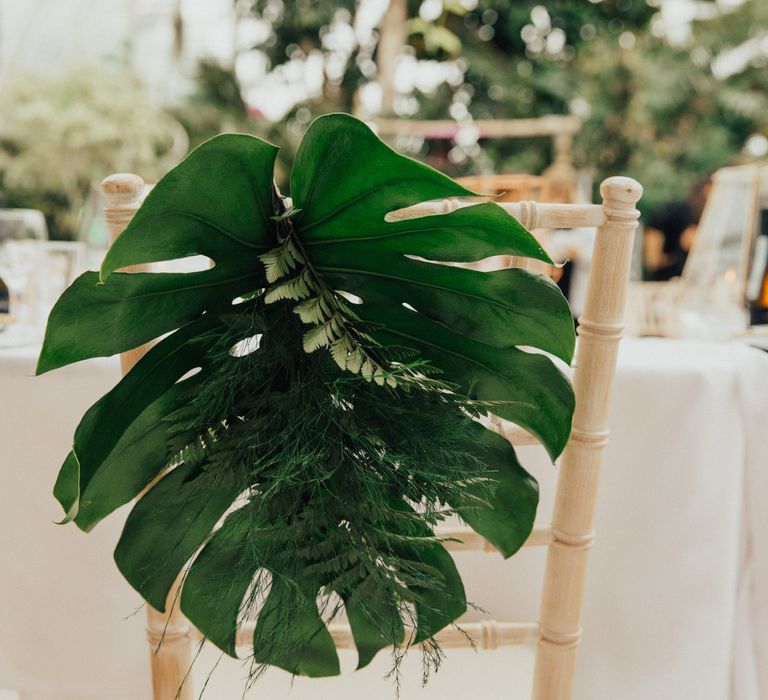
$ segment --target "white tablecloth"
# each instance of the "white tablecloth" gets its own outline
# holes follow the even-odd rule
[[[768,696],[768,530],[763,508],[768,494],[768,354],[738,344],[626,339],[621,348],[612,418],[612,433],[603,471],[595,548],[592,555],[576,687],[577,700],[765,700]],[[0,350],[0,393],[2,397],[0,487],[0,688],[21,689],[24,700],[141,700],[150,698],[148,663],[140,601],[117,572],[111,558],[125,510],[104,522],[90,534],[52,524],[61,514],[50,492],[79,416],[118,378],[117,361],[97,360],[33,379],[34,352],[30,350]],[[507,563],[490,554],[458,554],[470,599],[499,619],[535,620],[538,597],[537,578],[543,563],[542,550],[525,550]],[[555,472],[537,448],[525,448],[520,455],[543,484],[542,523],[546,523]],[[476,698],[507,698],[509,669],[500,662],[483,671],[499,675],[499,684],[478,680]],[[344,691],[344,679],[330,692],[325,685],[298,686],[290,696],[293,700],[361,697]],[[469,675],[472,661],[453,662],[451,655],[438,676],[442,698],[461,697],[448,681],[451,673]],[[389,682],[367,681],[368,698],[393,698]],[[229,700],[229,694],[210,694],[211,700]]]

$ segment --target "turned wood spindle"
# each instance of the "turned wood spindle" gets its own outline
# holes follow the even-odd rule
[[[147,604],[147,636],[149,643],[153,693],[153,700],[193,700],[192,683],[186,678],[192,664],[192,627],[178,608],[178,585],[173,585],[168,597],[166,607],[170,612],[162,613]],[[144,181],[139,175],[121,173],[107,177],[102,183],[102,190],[105,196],[104,212],[111,243],[121,234],[141,205],[146,189]],[[120,354],[121,368],[124,375],[132,368],[151,347],[151,342]],[[126,267],[120,272],[134,272],[147,271],[148,265]]]
[[[607,420],[619,342],[623,329],[623,319],[633,240],[639,214],[635,206],[643,191],[638,182],[624,177],[612,177],[601,184],[605,222],[598,228],[584,312],[580,320],[574,379],[576,405],[571,436],[561,461],[552,523],[553,542],[549,545],[540,612],[540,633],[534,681],[534,700],[567,700],[571,699],[576,652],[581,636],[581,615],[589,549],[592,545],[598,481],[603,452],[609,434]]]

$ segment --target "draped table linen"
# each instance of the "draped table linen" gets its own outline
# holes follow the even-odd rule
[[[605,456],[584,615],[584,637],[577,667],[575,700],[635,700],[689,698],[700,700],[760,700],[768,697],[768,474],[768,354],[737,341],[723,343],[627,338],[621,344],[611,420],[611,437]],[[75,528],[52,525],[62,515],[50,492],[80,415],[120,377],[116,358],[79,364],[33,379],[36,348],[0,350],[1,441],[0,494],[0,687],[22,691],[25,700],[121,700],[150,698],[149,664],[141,601],[117,572],[111,554],[127,512],[125,508],[86,536]],[[496,620],[535,620],[544,550],[526,549],[507,562],[486,552],[456,554],[470,599]],[[361,687],[369,698],[394,698],[391,682],[380,678],[389,660],[384,657],[372,670],[347,678],[296,683],[291,693],[288,675],[276,671],[255,685],[253,697],[324,700],[360,697]],[[479,661],[472,651],[450,650],[444,667],[423,692],[414,678],[405,678],[401,698],[467,697],[460,685]],[[515,653],[499,650],[490,654],[475,682],[479,698],[514,698],[509,665]],[[540,525],[546,525],[551,507],[556,470],[538,447],[520,448],[522,462],[541,480]],[[233,696],[239,698],[243,669],[237,665]],[[209,698],[227,700],[212,686]]]

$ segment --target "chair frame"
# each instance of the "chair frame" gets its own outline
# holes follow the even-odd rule
[[[576,653],[582,635],[581,618],[589,551],[593,543],[598,482],[604,448],[608,440],[608,414],[626,300],[633,241],[639,215],[635,207],[643,188],[629,177],[612,177],[601,183],[602,204],[538,204],[534,202],[506,202],[499,204],[529,229],[598,227],[584,312],[579,321],[574,377],[576,404],[571,435],[561,459],[551,526],[534,530],[524,546],[546,546],[548,550],[538,622],[524,623],[479,622],[460,625],[462,630],[446,629],[437,636],[446,647],[468,646],[467,632],[477,647],[484,649],[510,644],[537,644],[533,700],[567,700],[571,699]],[[192,684],[186,681],[192,661],[192,641],[200,637],[177,608],[178,587],[169,593],[170,616],[148,607],[147,631],[151,653],[154,700],[192,700]],[[106,197],[105,215],[112,241],[125,229],[143,200],[146,185],[138,175],[115,174],[101,183]],[[472,203],[455,198],[419,204],[387,215],[389,221],[450,212]],[[438,534],[460,540],[446,543],[447,549],[495,551],[491,544],[468,528],[447,528]],[[331,633],[339,648],[354,648],[348,626],[331,624]],[[127,372],[149,348],[145,345],[120,355],[123,373]],[[516,446],[536,441],[517,428],[507,435]],[[253,628],[245,627],[238,637],[246,645]]]
[[[192,664],[192,646],[194,630],[178,608],[178,584],[171,588],[166,604],[167,613],[161,613],[147,603],[146,608],[147,619],[146,630],[149,645],[153,696],[153,700],[193,700],[193,685],[187,680]],[[126,227],[142,203],[146,193],[146,187],[143,179],[137,175],[120,173],[107,177],[102,183],[102,190],[105,196],[104,210],[110,241],[113,242]],[[151,342],[120,354],[121,370],[124,376],[151,347]],[[131,266],[120,271],[127,272],[146,271],[149,266]],[[150,489],[154,482],[144,490]]]
[[[487,139],[500,139],[542,137],[551,137],[553,142],[553,161],[541,174],[548,182],[550,186],[556,186],[565,193],[568,200],[574,199],[577,184],[572,155],[573,138],[580,131],[582,124],[581,120],[575,116],[550,114],[534,118],[502,119],[481,119],[472,121],[472,127],[477,130],[478,138]],[[462,129],[462,125],[453,120],[383,119],[377,119],[375,125],[377,133],[386,138],[409,136],[425,139],[454,139],[457,133]],[[382,27],[382,36],[387,37]]]

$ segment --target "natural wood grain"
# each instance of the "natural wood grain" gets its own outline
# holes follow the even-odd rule
[[[524,200],[530,200],[541,202],[559,201],[558,197],[553,193],[550,181],[545,177],[519,173],[510,174],[464,176],[456,180],[468,189],[479,194],[492,197],[495,202],[516,202]]]
[[[597,227],[605,224],[605,213],[602,206],[589,204],[574,204],[540,203],[528,201],[519,202],[501,202],[497,204],[514,217],[524,226],[529,229],[546,228],[568,228]],[[448,198],[446,199],[429,201],[391,212],[385,216],[385,221],[401,221],[431,215],[448,214],[458,209],[476,205],[479,200]]]
[[[553,541],[549,547],[540,610],[541,640],[538,647],[534,684],[534,700],[567,700],[571,698],[576,651],[581,635],[581,613],[589,551],[594,537],[593,527],[599,474],[604,446],[608,438],[607,420],[619,342],[621,336],[633,239],[639,214],[634,207],[643,192],[641,186],[630,178],[613,177],[600,184],[606,222],[598,228],[589,280],[585,311],[580,319],[578,348],[575,363],[574,384],[576,404],[572,433],[561,460],[552,523]]]
[[[376,61],[378,73],[378,81],[381,87],[381,111],[386,114],[394,113],[394,105],[397,94],[395,83],[395,72],[400,54],[407,43],[408,30],[408,15],[407,0],[390,0],[389,5],[382,20],[378,45]]]
[[[463,126],[470,126],[477,130],[480,138],[517,138],[539,136],[557,136],[563,134],[573,135],[581,129],[581,122],[577,117],[558,115],[547,115],[539,118],[519,119],[502,119],[474,120],[467,125],[451,120],[429,120],[383,119],[376,120],[375,127],[378,133],[383,136],[396,136],[405,135],[426,138],[453,138]]]
[[[153,700],[192,700],[193,695],[191,683],[187,678],[192,662],[191,645],[191,627],[178,608],[178,586],[174,585],[170,591],[166,605],[167,613],[161,613],[147,604],[147,636],[149,643],[153,693]],[[108,177],[101,183],[105,199],[104,212],[111,242],[115,240],[126,227],[141,204],[147,189],[141,176],[129,174],[116,174]],[[126,374],[150,348],[150,343],[120,354],[122,374]],[[131,272],[145,270],[147,266],[133,266],[120,271]]]
[[[533,645],[539,640],[538,624],[534,623],[507,623],[488,620],[476,623],[463,623],[454,627],[446,628],[435,636],[444,648],[461,648],[474,647],[481,650],[494,649],[500,646],[521,645]],[[330,624],[329,629],[337,649],[355,649],[354,640],[349,626],[345,624]],[[247,623],[238,630],[237,645],[240,649],[251,646],[255,627],[255,623]],[[414,628],[406,628],[405,640],[412,639],[415,634]]]
[[[440,538],[447,539],[442,543],[448,551],[474,551],[497,552],[496,547],[485,538],[468,527],[458,526],[446,527],[437,527],[435,534]],[[524,543],[522,547],[547,546],[553,541],[553,534],[551,528],[535,528]]]

